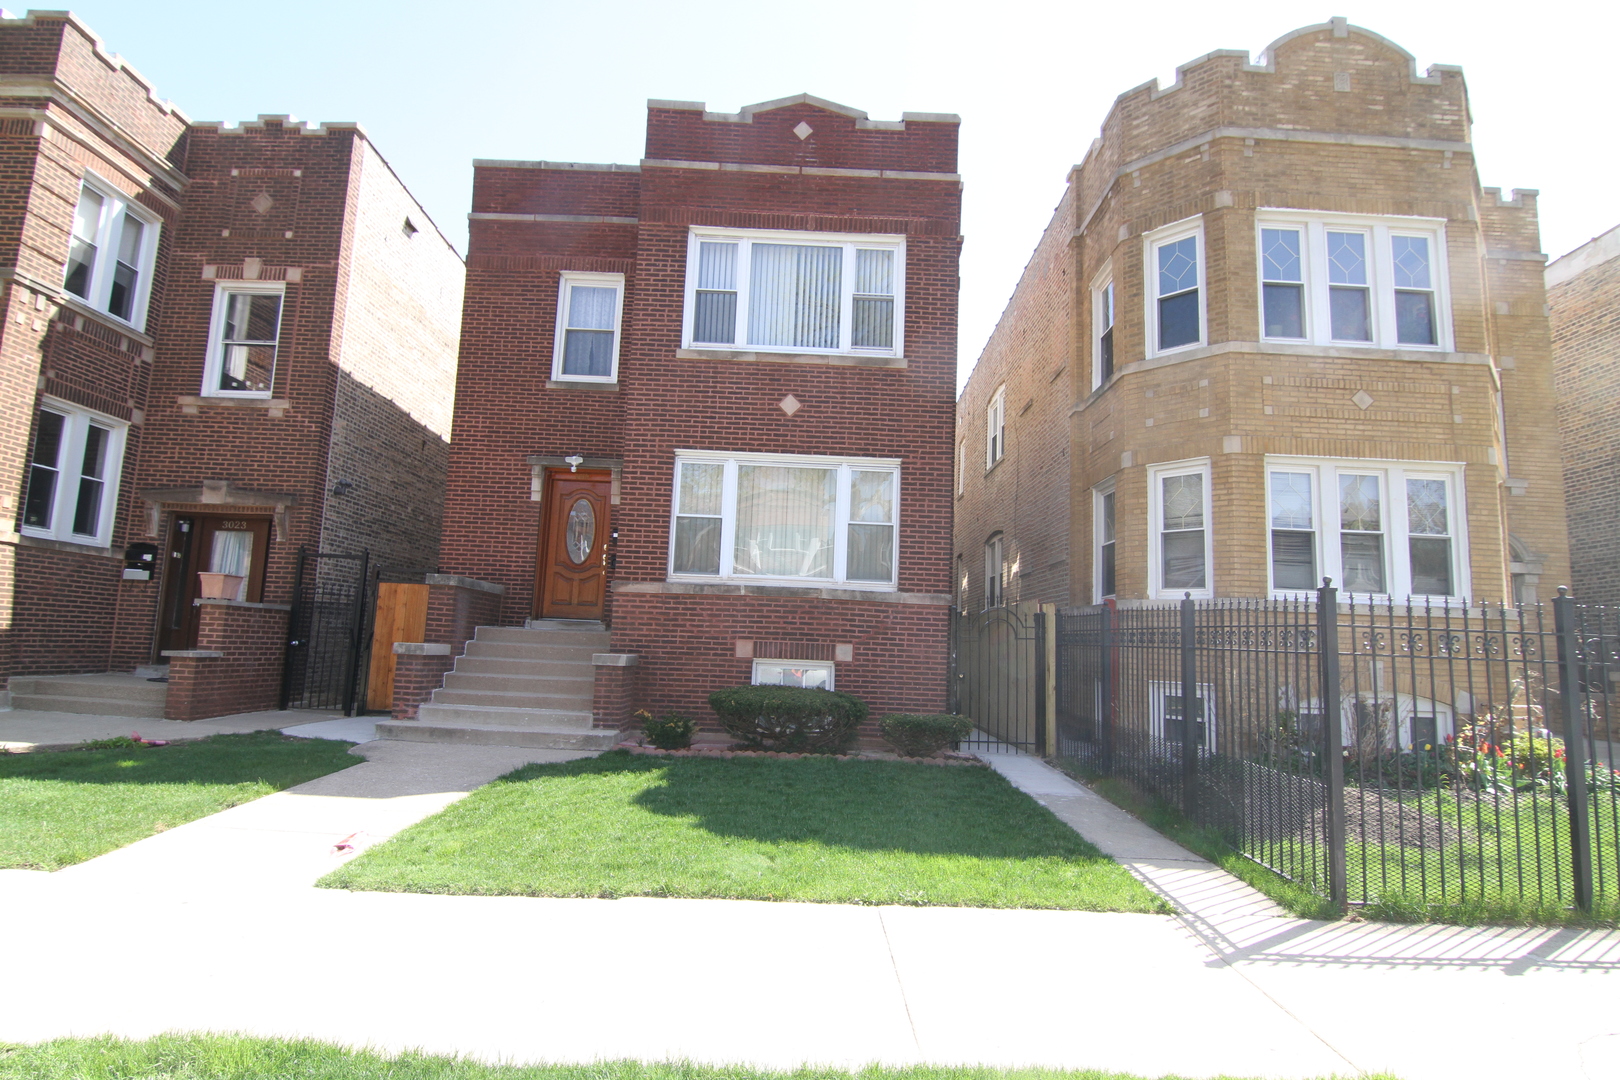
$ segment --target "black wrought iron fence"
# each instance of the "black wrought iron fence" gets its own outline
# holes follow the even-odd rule
[[[347,716],[354,713],[366,642],[367,615],[370,594],[369,555],[299,551],[281,692],[281,708],[342,709]]]
[[[1480,900],[1590,908],[1595,900],[1620,901],[1620,775],[1612,771],[1610,700],[1620,673],[1620,621],[1615,613],[1560,598],[1544,608],[1356,601],[1327,588],[1292,600],[1216,600],[1123,609],[1092,607],[1059,612],[1056,645],[1056,753],[1176,803],[1196,823],[1216,830],[1242,854],[1340,903],[1464,904]]]

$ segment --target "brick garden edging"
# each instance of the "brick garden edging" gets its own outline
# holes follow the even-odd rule
[[[964,755],[940,758],[914,758],[866,753],[858,753],[846,755],[743,750],[705,749],[664,750],[621,741],[615,748],[642,755],[687,758],[711,758],[716,759],[749,758],[798,759],[810,758],[846,761],[860,760],[869,761],[894,761],[906,763],[942,766],[969,766],[988,767],[985,762],[971,755]]]

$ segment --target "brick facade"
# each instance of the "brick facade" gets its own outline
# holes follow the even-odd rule
[[[416,720],[420,704],[430,700],[434,691],[442,685],[445,674],[453,668],[459,648],[437,643],[401,643],[395,645],[395,658],[391,720]]]
[[[984,606],[986,539],[1004,534],[1006,599],[1082,604],[1098,600],[1093,493],[1114,485],[1116,596],[1121,603],[1152,599],[1149,469],[1163,463],[1202,461],[1208,469],[1209,595],[1244,597],[1269,595],[1267,455],[1306,458],[1348,469],[1411,461],[1456,474],[1450,526],[1469,557],[1457,567],[1454,593],[1487,600],[1547,598],[1568,571],[1558,433],[1541,420],[1553,406],[1551,362],[1534,192],[1480,188],[1474,167],[1465,86],[1459,69],[1438,65],[1422,76],[1399,46],[1338,19],[1283,36],[1254,64],[1244,52],[1216,51],[1180,69],[1173,87],[1148,83],[1121,95],[1067,185],[1048,229],[958,402],[957,592],[964,609]],[[1439,283],[1435,349],[1396,347],[1392,316],[1371,348],[1325,341],[1327,272],[1312,270],[1307,313],[1324,327],[1298,343],[1263,339],[1258,232],[1279,210],[1307,229],[1427,229]],[[1155,351],[1155,230],[1199,229],[1201,337],[1190,347]],[[1097,290],[1109,279],[1114,286],[1113,375],[1101,379]],[[1005,396],[1007,457],[986,470],[986,409],[998,388]],[[1326,552],[1339,515],[1334,493],[1318,490],[1318,553]],[[1394,567],[1399,536],[1386,524],[1385,562]],[[1390,289],[1388,269],[1375,268],[1371,296]],[[1405,520],[1404,496],[1390,492],[1387,515]],[[1533,572],[1509,548],[1533,553]]]
[[[282,680],[281,652],[287,636],[288,607],[220,600],[201,600],[197,648],[172,657],[164,718],[187,721],[253,711],[278,709]]]
[[[1620,466],[1620,410],[1614,406],[1620,391],[1620,234],[1615,228],[1552,263],[1546,270],[1547,293],[1551,314],[1558,425],[1563,441],[1563,472],[1568,508],[1572,595],[1583,602],[1620,606]]]
[[[437,562],[463,268],[460,260],[356,124],[305,125],[270,116],[233,128],[190,121],[71,16],[38,13],[0,21],[0,205],[14,209],[0,225],[0,266],[7,267],[0,344],[0,390],[9,420],[0,423],[0,554],[0,676],[129,670],[161,659],[157,626],[168,561],[161,557],[151,581],[122,576],[124,547],[143,541],[167,550],[179,513],[273,518],[260,600],[288,603],[298,549],[371,550],[374,563],[397,569],[432,569]],[[126,432],[111,526],[93,543],[42,536],[18,523],[41,401],[46,398],[89,411]],[[76,205],[86,177],[139,209],[156,237],[155,255],[140,269],[148,295],[128,321],[63,287]],[[283,293],[272,386],[264,398],[210,394],[203,377],[219,285],[232,282],[280,283]]]
[[[951,451],[961,184],[955,173],[957,120],[949,116],[909,114],[900,122],[874,122],[853,110],[801,96],[723,116],[687,102],[649,103],[646,157],[639,166],[487,161],[476,164],[443,556],[444,569],[506,585],[500,621],[514,625],[533,615],[543,473],[573,455],[616,475],[615,558],[608,611],[614,651],[639,654],[639,706],[706,716],[709,691],[750,680],[751,661],[738,658],[737,641],[756,638],[854,644],[852,658],[837,663],[836,686],[865,698],[874,711],[941,709],[944,704],[949,585]],[[899,459],[898,589],[888,593],[668,581],[674,455],[678,449]],[[693,226],[904,236],[904,365],[865,366],[813,357],[718,353],[681,347],[688,239]],[[625,274],[626,288],[617,382],[584,386],[551,378],[560,277],[562,270]],[[791,414],[779,406],[790,394],[800,405]]]

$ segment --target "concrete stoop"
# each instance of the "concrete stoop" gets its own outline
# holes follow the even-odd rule
[[[138,675],[109,673],[59,676],[20,676],[9,679],[12,709],[152,719],[163,719],[168,688],[167,683],[156,683]]]
[[[604,750],[612,747],[620,738],[617,730],[593,728],[594,668],[591,655],[608,651],[610,635],[602,623],[565,620],[532,620],[524,627],[479,627],[429,702],[420,705],[416,721],[378,721],[377,737],[390,740],[492,745],[567,750]]]

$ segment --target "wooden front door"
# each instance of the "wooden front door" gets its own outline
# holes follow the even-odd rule
[[[172,519],[164,576],[162,605],[159,624],[158,650],[187,650],[196,648],[198,613],[195,601],[200,594],[199,571],[239,574],[246,579],[237,599],[261,603],[272,520],[268,516],[181,514]]]
[[[425,584],[379,582],[378,587],[366,695],[366,707],[371,710],[389,711],[393,703],[392,688],[396,660],[392,645],[398,642],[420,642],[424,640],[429,587]]]
[[[600,620],[605,613],[607,544],[610,533],[610,507],[611,475],[606,473],[556,471],[548,473],[543,500],[535,608],[540,618]]]

